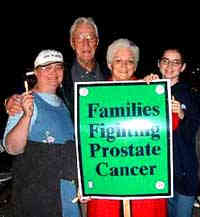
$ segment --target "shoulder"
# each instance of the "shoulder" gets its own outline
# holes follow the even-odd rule
[[[110,71],[107,66],[107,63],[103,61],[104,62],[98,63],[100,70],[103,80],[108,80],[111,75]]]
[[[193,96],[191,94],[191,88],[189,84],[185,83],[178,83],[173,86],[172,87],[172,95],[176,96],[174,97],[176,98],[180,98],[189,97]]]

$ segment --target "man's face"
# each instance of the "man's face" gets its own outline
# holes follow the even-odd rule
[[[73,37],[71,43],[72,48],[74,49],[77,57],[77,60],[82,63],[85,64],[89,63],[93,61],[98,43],[98,39],[96,35],[95,29],[91,25],[87,24],[79,24],[76,29],[72,37]]]

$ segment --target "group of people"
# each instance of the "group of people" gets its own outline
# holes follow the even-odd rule
[[[34,216],[64,216],[77,217],[83,215],[90,217],[120,217],[122,213],[120,200],[91,199],[83,206],[87,209],[80,209],[80,205],[72,201],[77,195],[77,177],[76,154],[74,139],[73,114],[73,86],[75,81],[120,81],[137,80],[135,73],[139,60],[139,47],[133,42],[127,39],[117,39],[108,47],[106,59],[108,68],[110,72],[109,76],[105,76],[106,69],[102,69],[96,60],[95,55],[99,40],[98,29],[92,18],[81,17],[76,19],[70,30],[70,44],[75,53],[76,57],[70,69],[64,72],[64,64],[63,55],[57,50],[44,50],[39,53],[34,62],[34,71],[37,81],[32,89],[22,94],[15,94],[7,100],[6,106],[9,116],[4,135],[4,145],[7,152],[13,155],[13,171],[14,175],[13,192],[16,201],[15,216]],[[156,74],[147,75],[144,79],[148,83],[153,80],[163,78],[170,80],[172,97],[171,101],[173,116],[176,116],[177,127],[173,129],[174,185],[174,197],[167,199],[144,199],[131,201],[131,217],[191,217],[193,204],[198,190],[198,163],[195,150],[195,136],[199,126],[200,116],[198,108],[193,99],[188,85],[180,80],[180,75],[184,71],[186,64],[183,53],[177,48],[168,48],[163,51],[158,61],[157,65],[160,73],[160,77]]]

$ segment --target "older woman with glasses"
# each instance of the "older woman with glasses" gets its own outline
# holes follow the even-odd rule
[[[55,94],[63,79],[63,57],[61,53],[55,50],[42,50],[36,58],[34,64],[34,73],[37,79],[36,83],[32,90],[23,94],[21,104],[23,111],[15,116],[10,116],[8,120],[4,136],[4,144],[5,148],[9,154],[14,155],[13,167],[14,179],[13,192],[16,200],[16,204],[14,216],[27,217],[36,217],[49,216],[53,217],[64,216],[76,217],[80,216],[77,204],[72,203],[72,199],[76,197],[76,158],[74,140],[74,130],[69,111],[61,99]]]
[[[133,42],[126,39],[118,39],[111,44],[108,48],[107,53],[107,65],[111,72],[111,77],[110,75],[109,81],[119,81],[138,80],[134,74],[137,68],[138,63],[139,59],[139,49]],[[166,213],[167,207],[165,199],[149,199],[145,200],[131,200],[131,212],[132,210],[131,216],[136,217],[166,217]],[[122,212],[121,207],[121,200],[112,200],[96,199],[88,201],[88,217],[120,217]],[[154,77],[153,75],[149,78],[145,79],[147,82],[152,80]]]

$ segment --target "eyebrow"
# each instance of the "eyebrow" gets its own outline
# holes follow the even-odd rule
[[[128,60],[135,60],[135,57],[133,55],[132,57],[128,57],[127,61]],[[121,59],[121,57],[119,56],[113,56],[113,59],[117,59],[117,58]]]
[[[162,59],[166,59],[170,60],[170,58],[163,56],[165,57],[160,58]],[[177,61],[182,61],[182,59],[176,59],[178,58],[174,59],[171,59]]]
[[[73,35],[95,35],[96,36],[95,32],[77,32]]]

